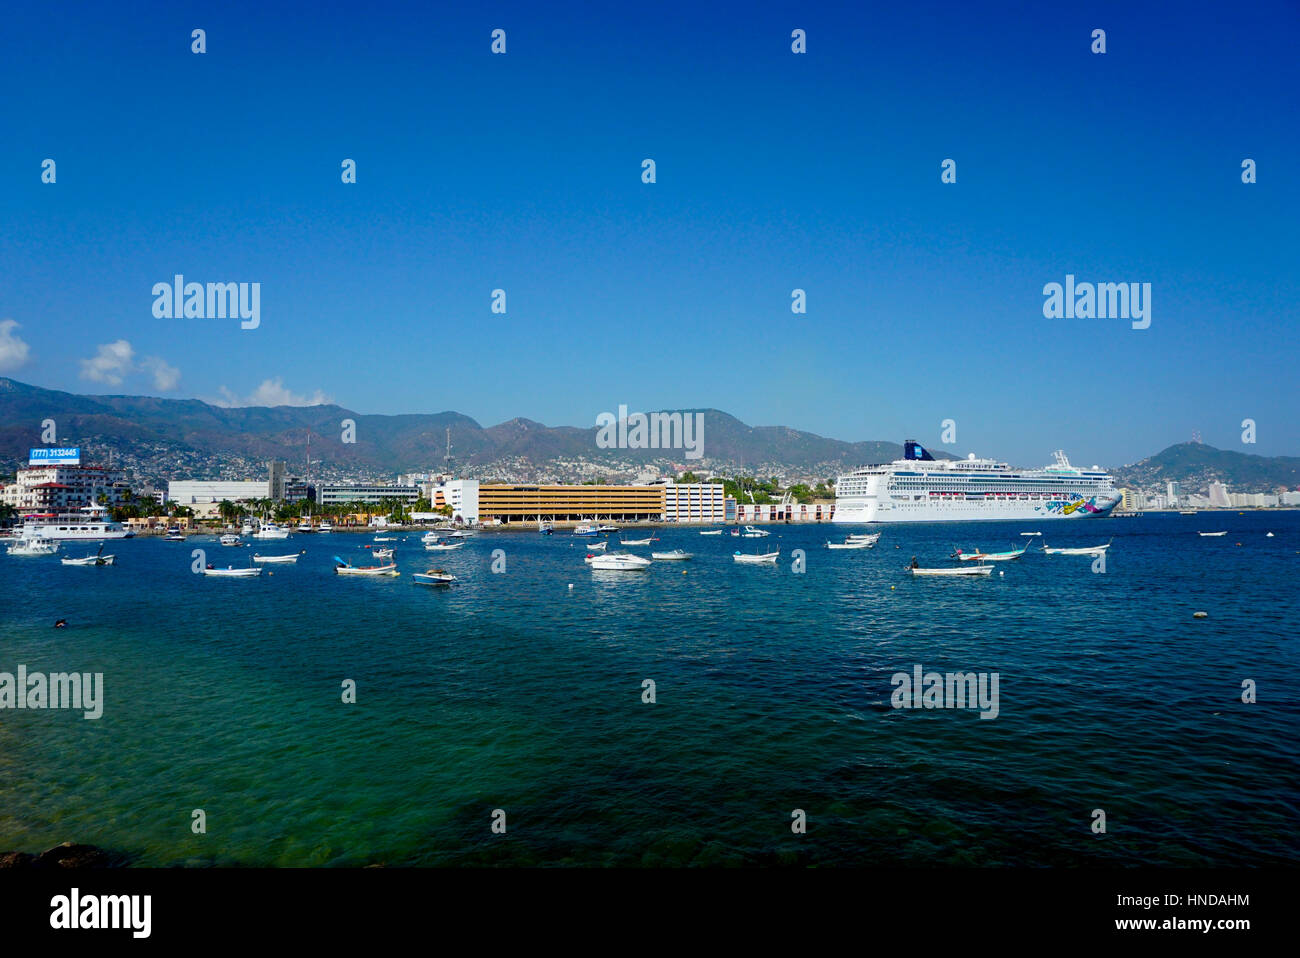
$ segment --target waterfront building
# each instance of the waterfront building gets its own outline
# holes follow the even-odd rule
[[[734,519],[738,523],[797,522],[811,522],[832,521],[835,510],[835,502],[795,503],[791,502],[759,504],[745,503],[733,503]]]
[[[716,523],[726,521],[726,498],[724,485],[711,483],[676,483],[670,482],[663,485],[665,500],[664,520],[668,522]]]
[[[1180,493],[1180,483],[1176,481],[1169,481],[1166,485],[1166,492],[1168,504],[1171,508],[1178,505]]]
[[[422,497],[418,486],[373,484],[319,484],[316,490],[317,496],[316,501],[323,506],[336,505],[356,502],[374,505],[382,503],[385,499],[398,499],[408,504],[413,503]]]
[[[75,511],[85,506],[97,503],[102,495],[105,505],[111,508],[122,504],[130,493],[122,471],[100,466],[73,464],[52,464],[31,466],[17,469],[15,482],[4,486],[0,496],[0,501],[22,512],[58,513]]]
[[[461,508],[465,521],[489,522],[495,518],[503,523],[535,522],[539,519],[562,522],[588,520],[631,521],[663,521],[665,513],[665,487],[661,485],[576,485],[488,484],[476,483],[476,501],[471,516],[468,496],[471,480],[463,480]],[[457,508],[452,488],[456,483],[448,483],[448,503]]]
[[[268,463],[268,496],[277,502],[285,499],[287,472],[286,462],[282,460],[273,460]]]
[[[1228,508],[1231,504],[1228,498],[1227,488],[1222,482],[1215,481],[1210,484],[1209,491],[1209,504],[1213,507]]]
[[[176,480],[168,483],[167,498],[178,506],[184,506],[194,511],[196,517],[208,518],[220,515],[220,503],[225,500],[234,503],[269,497],[270,485],[268,481],[210,480]]]

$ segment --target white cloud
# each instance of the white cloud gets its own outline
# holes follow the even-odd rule
[[[229,407],[240,406],[308,406],[332,403],[332,399],[318,389],[310,397],[294,393],[285,387],[281,377],[264,380],[248,397],[242,398],[223,385],[219,388],[223,398],[215,404]]]
[[[150,356],[144,358],[139,365],[142,371],[148,372],[153,378],[154,387],[160,391],[173,391],[178,384],[181,375],[179,369],[165,362],[161,357]]]
[[[12,331],[21,327],[17,322],[11,319],[0,320],[0,372],[16,370],[26,364],[29,358],[29,345]]]
[[[81,368],[81,378],[115,386],[120,385],[124,379],[133,369],[134,350],[128,341],[121,339],[111,343],[101,344],[93,358],[80,360]]]
[[[134,349],[128,340],[120,339],[114,342],[99,345],[95,357],[80,360],[81,368],[80,378],[119,387],[128,376],[139,374],[151,375],[154,388],[159,391],[170,391],[175,389],[181,377],[180,371],[158,356],[145,356],[136,363]]]

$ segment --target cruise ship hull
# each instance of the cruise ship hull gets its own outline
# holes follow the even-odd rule
[[[1036,501],[1011,501],[949,500],[937,502],[881,502],[870,500],[838,499],[832,521],[838,523],[882,523],[909,522],[1050,520],[1097,518],[1109,516],[1119,501],[1119,495],[1109,496],[1101,495],[1072,500]]]

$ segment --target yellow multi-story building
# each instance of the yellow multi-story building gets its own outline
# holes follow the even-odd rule
[[[479,484],[477,491],[477,520],[482,522],[498,519],[504,523],[543,519],[554,521],[607,520],[614,521],[662,521],[665,517],[666,499],[664,486],[563,485]]]

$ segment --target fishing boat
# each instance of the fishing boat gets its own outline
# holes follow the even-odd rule
[[[841,543],[826,542],[826,548],[834,550],[856,550],[873,548],[875,543],[874,540],[861,540],[855,541],[851,539]]]
[[[384,542],[397,541],[397,537],[393,536],[375,536],[373,540],[375,542]]]
[[[373,556],[378,559],[391,558],[395,555],[395,549],[391,548],[385,548],[383,549],[377,549],[372,552]]]
[[[873,534],[850,534],[846,536],[846,542],[853,542],[866,541],[875,544],[880,538],[883,533],[875,533]]]
[[[583,523],[575,527],[572,534],[575,536],[594,536],[598,534],[598,525]]]
[[[475,534],[473,531],[461,529],[457,529],[447,533],[447,538],[452,539],[458,539],[462,540],[472,538]]]
[[[1202,537],[1220,537],[1226,535],[1226,529],[1225,531],[1211,532],[1199,532],[1198,534]]]
[[[318,526],[318,533],[328,533],[333,531],[332,523],[324,519]]]
[[[15,538],[8,547],[6,554],[20,556],[54,555],[58,550],[59,544],[56,540],[33,536],[29,537]]]
[[[464,540],[455,542],[433,542],[424,544],[426,551],[450,551],[462,548],[465,544]]]
[[[255,567],[245,568],[236,568],[229,566],[224,569],[217,568],[209,564],[203,571],[205,576],[233,578],[247,578],[259,576],[263,570]]]
[[[61,564],[69,566],[104,566],[113,565],[115,557],[114,554],[102,555],[102,545],[100,550],[95,554],[80,558],[65,558],[61,559]]]
[[[613,553],[605,555],[598,555],[589,557],[589,563],[593,569],[612,571],[639,571],[649,568],[652,564],[651,560],[638,556],[626,553]]]
[[[1041,537],[1042,533],[1039,531],[1035,532],[1024,532],[1020,533],[1021,536],[1026,537]]]
[[[623,546],[649,546],[654,540],[654,536],[641,539],[631,540],[620,539],[619,545]]]
[[[242,545],[239,535],[229,534],[223,534],[219,539],[219,545],[226,547],[234,547]]]
[[[538,532],[543,535],[552,535],[554,530],[553,522],[538,519]]]
[[[956,549],[952,557],[964,562],[975,561],[1009,561],[1021,558],[1029,547],[1028,545],[1020,549],[993,553],[984,553],[977,548],[974,553],[963,553],[961,549]]]
[[[441,569],[430,569],[423,573],[414,573],[413,578],[415,584],[434,586],[447,586],[458,580],[456,576]]]
[[[299,553],[274,556],[263,556],[255,553],[252,558],[253,562],[261,564],[276,563],[296,563],[299,557]]]
[[[738,551],[734,553],[733,560],[738,563],[745,564],[775,564],[780,554],[780,549],[772,552],[759,554],[746,554]]]
[[[993,570],[993,566],[982,565],[978,566],[969,566],[950,568],[932,568],[908,567],[907,571],[916,576],[988,576]]]
[[[1072,548],[1048,548],[1044,542],[1043,552],[1047,554],[1072,555],[1098,555],[1107,551],[1113,542],[1113,538],[1110,542],[1099,546]]]
[[[605,540],[598,543],[594,543],[588,546],[589,552],[602,552],[606,550],[608,545],[608,540]]]
[[[391,563],[379,566],[354,566],[335,555],[334,560],[336,562],[335,573],[341,575],[374,576],[396,576],[400,575],[395,563]]]
[[[693,554],[679,548],[671,550],[658,552],[652,552],[652,559],[662,561],[685,561],[693,559]]]
[[[698,533],[702,536],[719,536],[723,534],[723,530],[719,529],[714,530],[703,530]]]
[[[267,540],[272,540],[285,539],[289,537],[290,533],[288,529],[280,526],[272,520],[265,520],[260,525],[258,531],[254,533],[252,537],[256,539]]]
[[[766,537],[770,535],[770,531],[759,529],[750,525],[746,525],[741,533],[741,537],[753,538]]]

